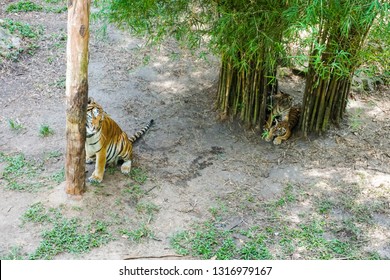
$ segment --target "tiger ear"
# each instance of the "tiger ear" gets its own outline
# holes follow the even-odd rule
[[[88,97],[88,104],[94,103],[94,99],[92,97]]]

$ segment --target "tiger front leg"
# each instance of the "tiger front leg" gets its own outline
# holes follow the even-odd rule
[[[273,112],[271,112],[267,121],[266,122],[265,126],[263,127],[267,130],[269,130],[271,128],[274,118],[273,114],[271,113]]]
[[[96,156],[96,162],[95,169],[91,176],[88,178],[89,182],[95,182],[99,183],[102,182],[104,174],[106,162],[106,151],[107,150],[103,149],[97,153]]]
[[[283,140],[285,141],[285,140],[289,139],[289,138],[291,135],[291,130],[289,129],[287,129],[285,134],[281,136],[276,137],[273,142],[276,145],[280,145]]]
[[[273,137],[274,137],[275,127],[275,126],[271,128],[266,135],[264,139],[264,140],[268,142],[272,141]]]
[[[87,164],[91,164],[95,162],[96,160],[96,155],[94,151],[86,144],[85,146],[86,154],[86,159],[85,163]]]

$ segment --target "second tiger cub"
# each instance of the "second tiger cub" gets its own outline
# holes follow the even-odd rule
[[[270,129],[266,138],[264,139],[268,142],[272,141],[273,138],[273,142],[275,145],[279,145],[283,141],[287,140],[291,136],[292,130],[298,123],[300,116],[301,109],[297,106],[293,106],[289,111],[288,115],[287,120],[283,120],[279,122],[277,120],[275,125]]]

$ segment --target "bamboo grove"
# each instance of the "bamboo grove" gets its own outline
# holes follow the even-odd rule
[[[230,46],[221,50],[221,63],[219,83],[216,103],[223,120],[229,116],[238,117],[249,127],[258,127],[261,131],[265,121],[269,98],[268,97],[276,92],[277,88],[276,74],[278,58],[282,56],[283,50],[280,43],[284,32],[287,28],[287,22],[280,15],[289,12],[289,6],[283,1],[274,2],[270,1],[258,1],[256,6],[240,5],[219,7],[220,15],[219,21],[215,26],[216,32],[212,41],[216,47],[221,46]],[[255,28],[244,28],[250,26]]]
[[[309,49],[304,54],[307,62],[305,66],[307,71],[300,123],[300,128],[305,136],[312,132],[321,133],[327,130],[331,123],[338,125],[345,114],[352,78],[357,68],[370,57],[367,41],[371,33],[382,34],[382,38],[378,37],[379,44],[388,48],[390,30],[389,21],[389,1],[370,0],[221,0],[133,0],[130,5],[128,0],[97,0],[100,10],[98,17],[103,17],[124,28],[130,29],[137,34],[146,35],[153,42],[159,42],[167,37],[173,37],[182,42],[192,49],[202,46],[207,46],[211,52],[220,57],[221,62],[218,89],[216,96],[216,106],[221,114],[221,118],[237,117],[248,127],[255,127],[262,131],[268,109],[272,98],[267,98],[277,91],[277,71],[281,61],[294,61],[294,57],[289,51],[288,45],[294,44],[302,50]],[[309,38],[302,39],[302,32],[308,34]]]
[[[311,131],[319,133],[327,130],[330,122],[338,126],[345,113],[353,76],[357,67],[364,61],[364,49],[366,40],[370,30],[381,11],[389,8],[381,5],[380,1],[360,0],[362,1],[324,1],[319,5],[310,7],[311,10],[306,13],[310,23],[315,29],[311,47],[307,78],[303,100],[303,112],[300,127],[305,136]]]

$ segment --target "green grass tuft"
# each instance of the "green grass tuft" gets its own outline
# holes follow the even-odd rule
[[[22,260],[26,258],[22,252],[22,248],[19,246],[13,246],[6,255],[0,255],[0,260]]]
[[[137,242],[141,242],[141,240],[143,240],[147,238],[154,238],[154,234],[150,228],[144,223],[142,223],[140,227],[137,228],[130,231],[126,229],[123,229],[118,232],[122,235],[122,236],[127,238],[132,241]]]
[[[136,168],[132,168],[130,172],[130,177],[139,184],[143,184],[147,181],[148,177],[145,171],[140,168],[138,168],[134,167]]]
[[[27,12],[37,11],[41,11],[43,10],[43,6],[42,6],[30,1],[18,1],[20,2],[10,4],[7,8],[6,11],[6,12],[10,13]]]
[[[39,135],[42,137],[47,137],[54,134],[54,130],[48,125],[44,124],[43,123],[40,127],[39,131]]]
[[[9,119],[8,122],[8,124],[11,130],[13,131],[17,131],[17,132],[23,129],[23,125],[17,120]]]

